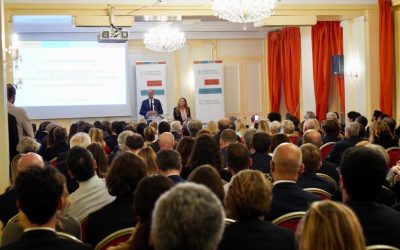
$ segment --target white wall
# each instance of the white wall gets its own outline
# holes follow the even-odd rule
[[[312,49],[312,45],[311,26],[306,26],[304,27],[300,27],[301,39],[301,98],[300,105],[301,109],[300,110],[302,114],[308,111],[313,111],[314,113],[316,109],[314,87],[313,70]]]

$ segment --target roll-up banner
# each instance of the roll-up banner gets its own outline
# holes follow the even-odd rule
[[[195,61],[193,66],[195,83],[195,96],[196,118],[201,120],[202,122],[217,121],[221,118],[225,116],[224,95],[224,79],[223,64],[222,60],[217,60],[215,61]]]
[[[165,118],[166,116],[167,107],[166,84],[166,61],[150,62],[136,61],[136,76],[137,98],[137,110],[138,120],[144,117],[139,114],[142,102],[149,97],[147,93],[149,89],[154,89],[154,98],[159,100],[161,102],[164,113]]]

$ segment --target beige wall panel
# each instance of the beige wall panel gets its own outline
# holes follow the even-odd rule
[[[262,113],[262,61],[255,62],[244,62],[244,75],[245,81],[246,103],[246,112]]]
[[[218,41],[218,45],[219,53],[220,58],[229,57],[248,57],[263,56],[264,48],[264,42],[262,39],[246,40],[242,39],[240,40],[222,40]]]
[[[224,77],[225,99],[225,112],[227,116],[240,113],[240,100],[241,102],[240,93],[240,64],[237,62],[224,62]]]

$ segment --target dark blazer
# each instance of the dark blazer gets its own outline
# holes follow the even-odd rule
[[[69,151],[69,146],[66,142],[64,143],[63,143],[49,147],[45,149],[44,150],[41,155],[42,155],[44,161],[49,161],[56,157],[58,157],[59,154]]]
[[[285,183],[279,183],[274,185],[272,191],[272,199],[271,210],[266,216],[267,219],[272,221],[280,216],[291,212],[302,211],[306,211],[311,203],[315,201],[321,200],[321,198],[316,195],[304,191],[295,183],[283,182]]]
[[[149,99],[147,99],[143,101],[140,109],[140,115],[144,116],[146,120],[148,118],[147,116],[147,112],[150,111],[150,106]],[[153,99],[154,110],[158,113],[156,114],[163,114],[163,111],[161,103],[158,99]]]
[[[322,189],[330,193],[331,194],[333,194],[336,190],[334,183],[328,181],[321,178],[322,177],[317,176],[315,172],[305,172],[298,178],[297,183],[297,184],[301,189],[308,188],[317,188]]]
[[[10,162],[14,157],[14,156],[18,155],[18,151],[16,149],[17,144],[19,143],[18,128],[16,117],[8,113],[8,124],[9,142],[9,152]]]
[[[85,235],[85,242],[90,244],[94,247],[104,238],[110,234],[118,230],[125,228],[132,227],[136,224],[136,220],[133,216],[133,198],[126,196],[124,197],[118,197],[112,202],[100,209],[90,214],[89,213],[88,221],[86,226]]]
[[[338,164],[340,163],[343,152],[347,149],[354,146],[359,142],[361,141],[361,138],[357,137],[349,137],[351,138],[341,140],[341,141],[336,142],[334,146],[328,156],[328,160],[331,162]]]
[[[367,245],[374,245],[381,244],[388,245],[400,248],[400,239],[399,235],[400,229],[400,213],[384,205],[379,205],[373,202],[362,202],[350,201],[346,204],[351,207],[357,216],[360,221],[363,230]]]
[[[218,249],[221,250],[288,250],[296,249],[294,236],[292,232],[286,229],[276,226],[269,221],[251,220],[247,220],[243,221],[240,221],[226,226],[223,237]]]
[[[266,153],[265,153],[256,152],[251,155],[252,160],[252,164],[251,169],[258,170],[264,173],[270,173],[270,162],[272,158],[271,156]]]
[[[184,180],[181,176],[177,175],[171,175],[167,177],[170,179],[176,184],[185,182],[185,178]]]
[[[160,140],[158,140],[154,142],[149,144],[148,146],[150,146],[154,151],[156,153],[160,150],[159,141]]]
[[[2,250],[54,250],[54,249],[61,250],[69,250],[73,249],[80,250],[85,250],[92,249],[90,246],[76,241],[62,238],[58,237],[55,232],[47,230],[43,230],[37,229],[39,230],[35,230],[29,231],[24,233],[20,239],[16,242],[10,244],[0,248]]]
[[[7,224],[8,220],[18,213],[18,209],[16,206],[16,196],[15,189],[11,189],[0,195],[0,219],[4,226]]]
[[[183,122],[183,121],[180,111],[177,113],[176,112],[177,107],[174,107],[173,114],[174,120],[177,120],[181,122],[182,124]],[[191,117],[191,114],[190,109],[191,108],[187,107],[187,118]]]
[[[338,183],[339,183],[339,174],[337,169],[337,165],[331,162],[324,160],[322,160],[322,164],[320,168],[320,169],[316,172],[325,174],[331,177]]]
[[[337,142],[341,140],[343,140],[337,135],[338,136],[330,135],[325,135],[325,137],[324,135],[322,139],[323,143],[324,144],[325,144],[329,142]]]

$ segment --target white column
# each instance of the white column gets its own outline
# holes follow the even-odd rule
[[[312,47],[312,43],[311,26],[305,27],[300,27],[301,39],[301,87],[302,101],[299,105],[303,108],[300,108],[300,112],[313,111],[315,112],[316,107],[315,100],[313,72]],[[302,117],[303,115],[301,112],[300,116]]]

